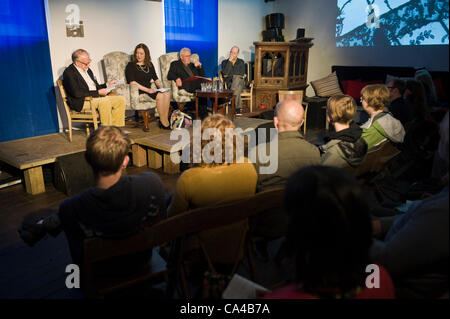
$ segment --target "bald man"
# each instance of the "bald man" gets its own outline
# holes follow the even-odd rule
[[[232,90],[235,97],[236,105],[236,112],[240,115],[242,108],[242,101],[240,95],[244,88],[245,82],[244,84],[245,65],[244,61],[238,57],[239,53],[239,47],[233,46],[230,51],[228,59],[223,60],[221,64],[223,77],[228,89]]]
[[[299,130],[304,120],[304,109],[297,101],[291,100],[283,100],[276,105],[273,122],[278,132],[278,154],[270,155],[270,144],[268,143],[259,145],[258,147],[265,147],[266,153],[273,160],[274,158],[278,160],[278,167],[277,171],[271,174],[260,174],[260,168],[269,164],[262,164],[257,156],[255,167],[258,173],[257,192],[259,192],[273,188],[284,187],[286,180],[295,172],[304,166],[313,165],[320,165],[321,159],[319,149],[314,145],[306,141]],[[285,228],[285,216],[283,212],[279,211],[269,211],[259,215],[255,222],[255,232],[260,236],[272,238],[276,238],[284,235]]]

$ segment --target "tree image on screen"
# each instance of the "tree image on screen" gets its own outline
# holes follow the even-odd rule
[[[336,41],[336,47],[373,46],[444,45],[449,45],[449,0],[337,0]]]

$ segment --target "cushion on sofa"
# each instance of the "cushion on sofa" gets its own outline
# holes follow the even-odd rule
[[[336,77],[336,72],[334,72],[329,75],[323,78],[319,79],[315,81],[311,81],[311,84],[316,94],[316,96],[325,97],[341,94],[343,94],[342,90],[340,88],[337,76]]]
[[[357,80],[347,80],[341,81],[341,84],[344,91],[344,94],[348,95],[354,98],[358,104],[360,98],[360,93],[362,89],[363,88],[367,85],[372,84],[383,84],[383,81],[379,80],[367,81],[363,81],[359,79]]]

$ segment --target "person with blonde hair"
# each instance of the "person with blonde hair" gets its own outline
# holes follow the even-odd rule
[[[371,84],[364,87],[361,91],[361,101],[363,109],[368,113],[370,117],[368,121],[360,126],[363,130],[362,138],[366,141],[369,150],[387,140],[388,140],[396,144],[402,143],[405,135],[405,131],[403,126],[400,121],[394,118],[387,110],[390,99],[390,94],[388,89],[385,85],[379,84]]]
[[[330,132],[325,138],[326,144],[319,147],[321,154],[321,165],[334,166],[342,168],[356,167],[362,163],[367,152],[367,144],[362,137],[362,130],[357,124],[353,122],[353,118],[356,112],[356,103],[352,97],[347,95],[337,95],[329,98],[327,104],[327,119],[335,127],[335,132]]]
[[[195,208],[204,207],[248,197],[255,193],[257,174],[253,165],[246,158],[238,159],[235,154],[236,145],[234,139],[226,139],[226,129],[231,130],[235,128],[234,123],[221,114],[215,114],[203,119],[201,128],[202,136],[206,133],[212,132],[211,138],[202,140],[202,149],[199,154],[193,154],[194,161],[200,160],[181,174],[177,181],[175,192],[168,208],[168,217],[176,215]],[[208,254],[213,261],[227,263],[234,261],[240,233],[248,228],[248,222],[246,221],[213,230],[206,236],[202,236]],[[200,244],[195,237],[190,237],[183,245],[186,253],[200,248]],[[228,159],[226,155],[227,148],[229,153],[234,155]]]
[[[234,129],[235,127],[232,121],[220,114],[215,114],[203,119],[201,128],[202,134],[208,129],[216,129],[216,133],[220,133],[219,138],[213,136],[209,139],[202,139],[202,149],[201,154],[193,154],[193,160],[199,163],[193,163],[192,167],[182,173],[177,182],[176,188],[173,199],[168,209],[168,215],[171,216],[193,208],[201,207],[215,204],[221,201],[232,200],[242,198],[254,194],[256,186],[257,176],[254,166],[244,158],[238,164],[235,153],[236,145],[234,139],[226,141],[226,129]],[[233,153],[233,160],[225,158],[227,149]],[[213,153],[220,150],[220,154]],[[205,152],[208,146],[209,152]]]

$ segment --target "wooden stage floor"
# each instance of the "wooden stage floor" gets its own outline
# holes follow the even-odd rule
[[[58,133],[4,142],[0,143],[0,161],[12,166],[22,171],[27,192],[31,194],[38,194],[46,191],[43,177],[42,166],[47,164],[54,163],[58,157],[85,151],[86,134],[85,130],[74,130],[73,141],[69,142],[68,137],[68,133]],[[178,141],[170,141],[170,131],[159,129],[156,122],[150,122],[150,132],[143,132],[141,127],[126,126],[125,130],[129,132],[129,136],[133,145],[133,164],[139,168],[150,163],[152,164],[151,168],[157,169],[162,167],[166,173],[176,173],[180,170],[170,163],[168,159],[170,154],[169,147]],[[271,121],[259,119],[243,117],[235,118],[235,125],[245,130],[249,128],[256,128],[261,125],[270,123]],[[148,153],[150,148],[151,154]]]

